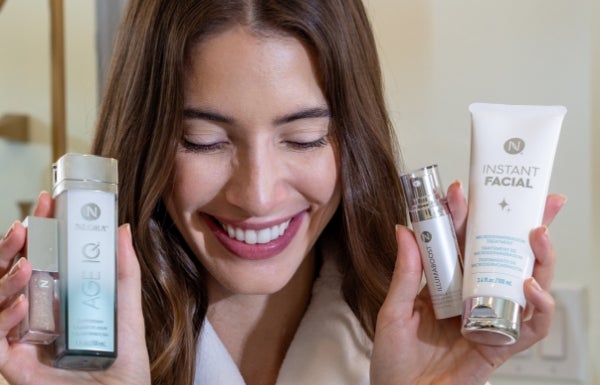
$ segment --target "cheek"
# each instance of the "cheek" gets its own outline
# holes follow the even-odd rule
[[[175,210],[177,215],[180,215],[192,212],[211,201],[217,195],[225,181],[226,172],[215,165],[210,165],[206,162],[190,159],[193,156],[182,155],[177,157],[175,164],[175,170],[172,188],[170,195],[168,199],[170,207],[169,211]]]
[[[314,200],[322,204],[332,203],[336,205],[340,198],[339,166],[333,149],[330,149],[321,156],[311,161],[304,162],[297,170],[298,175],[302,175],[300,184],[299,185],[301,189],[304,189],[306,194],[312,196]]]

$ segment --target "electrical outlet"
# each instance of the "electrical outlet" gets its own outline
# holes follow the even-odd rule
[[[587,383],[587,351],[586,340],[588,335],[587,324],[587,298],[585,290],[582,286],[568,285],[557,285],[552,291],[556,305],[555,312],[550,331],[548,336],[527,350],[516,355],[503,364],[496,372],[494,376],[538,380],[555,380],[570,381],[583,384]]]

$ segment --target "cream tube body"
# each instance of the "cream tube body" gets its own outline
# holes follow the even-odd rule
[[[566,108],[562,106],[536,106],[475,103],[470,106],[472,130],[469,194],[469,213],[465,249],[463,297],[464,305],[462,333],[468,338],[476,342],[494,345],[504,345],[514,343],[519,337],[521,313],[526,304],[523,292],[523,281],[531,275],[535,257],[529,244],[529,234],[532,229],[541,225],[554,157]]]

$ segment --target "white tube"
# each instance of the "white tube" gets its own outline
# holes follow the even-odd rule
[[[532,275],[534,257],[529,241],[529,234],[532,229],[541,225],[554,157],[566,108],[562,106],[524,106],[475,103],[470,106],[472,130],[469,193],[469,210],[466,234],[463,295],[464,306],[462,332],[469,339],[479,343],[495,345],[504,345],[516,342],[519,337],[522,310],[526,304],[523,292],[523,281]]]

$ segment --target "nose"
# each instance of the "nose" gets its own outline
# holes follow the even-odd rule
[[[273,212],[283,200],[285,195],[285,180],[283,162],[277,157],[277,150],[265,145],[258,148],[239,149],[233,165],[233,171],[229,180],[225,187],[225,197],[229,203],[243,210],[245,214],[254,217],[265,216]]]

